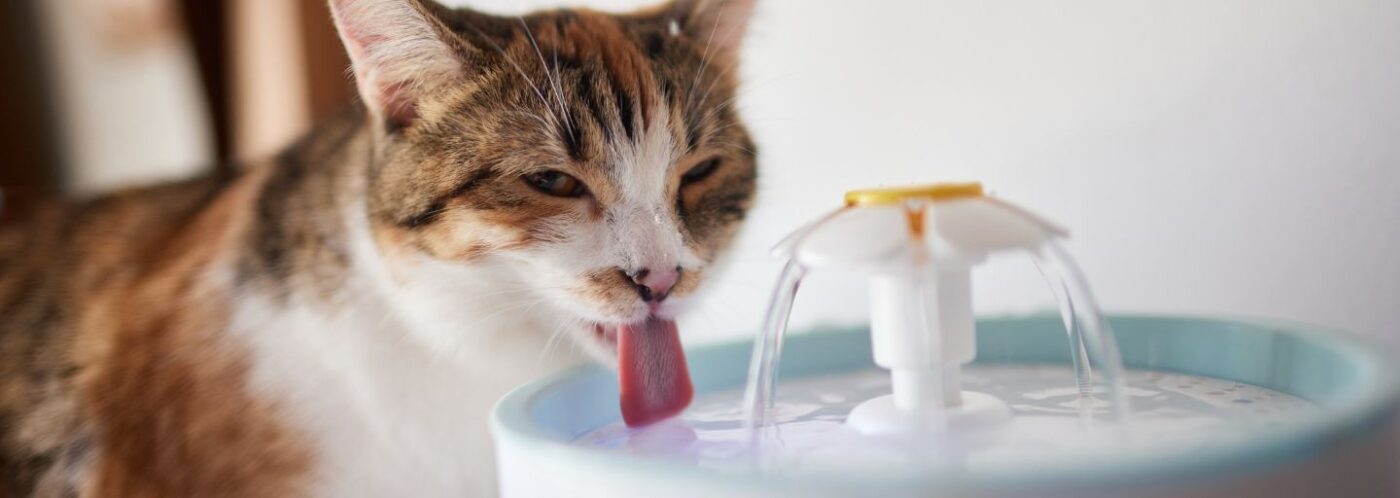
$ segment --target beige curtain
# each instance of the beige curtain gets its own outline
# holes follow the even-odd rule
[[[303,133],[317,120],[339,108],[350,98],[351,83],[347,75],[347,62],[331,25],[324,1],[306,0],[291,2],[284,0],[240,0],[231,3],[233,99],[232,114],[236,157],[247,159],[255,159],[273,154]]]

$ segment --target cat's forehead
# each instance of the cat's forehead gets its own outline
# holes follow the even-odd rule
[[[493,18],[485,29],[478,24],[485,21],[467,19],[453,26],[479,53],[478,58],[493,66],[483,86],[491,97],[471,100],[493,112],[514,113],[522,132],[548,129],[550,138],[571,160],[588,163],[603,156],[634,152],[638,147],[668,144],[680,155],[699,149],[706,136],[706,129],[732,117],[727,108],[733,88],[730,65],[708,59],[704,42],[677,29],[677,21],[664,13],[618,16],[589,11],[553,11],[509,20]]]

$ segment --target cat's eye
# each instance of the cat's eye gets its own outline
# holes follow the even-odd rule
[[[681,176],[681,185],[683,186],[695,183],[703,180],[711,176],[718,168],[721,162],[719,158],[713,158],[697,164]]]
[[[526,183],[543,193],[558,197],[579,197],[585,195],[588,191],[583,182],[572,176],[562,172],[553,170],[524,175],[523,179]]]

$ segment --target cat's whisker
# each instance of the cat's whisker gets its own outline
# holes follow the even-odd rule
[[[556,323],[541,350],[539,356],[539,360],[542,362],[555,345],[563,336],[566,332],[565,322],[561,321]]]
[[[701,117],[700,122],[709,121],[714,119],[748,94],[756,89],[780,80],[782,78],[775,78],[775,79],[760,83],[746,86],[742,89],[735,92],[733,96],[716,105],[708,111]]]
[[[564,98],[558,77],[557,72],[552,71],[546,62],[536,39],[531,29],[523,16],[518,19],[538,57],[539,62],[546,75],[547,83],[551,84],[557,100],[559,114],[562,119],[567,131],[573,135],[573,127],[567,109],[567,103]]]
[[[565,122],[571,135],[575,133],[573,129],[573,114],[568,111],[567,105],[562,93],[563,84],[558,56],[558,46],[551,47],[553,63],[553,78],[555,87],[560,100],[561,113],[563,113]]]
[[[751,92],[756,90],[790,78],[797,73],[786,73],[784,74],[744,83],[738,87],[731,98],[725,102],[731,102],[745,96]],[[723,75],[720,76],[711,85],[712,90],[719,81]],[[731,64],[730,69],[738,67],[737,61],[735,64]],[[721,107],[726,104],[720,104],[719,107]]]
[[[714,23],[706,42],[699,67],[687,91],[686,104],[685,108],[690,110],[695,90],[706,69],[711,52],[714,38],[718,30],[723,15],[721,14],[716,16]]]
[[[718,26],[723,19],[724,14],[722,10],[716,17],[714,26],[707,42],[705,52],[702,56],[701,64],[695,80],[693,81],[689,91],[693,93],[700,79],[706,70],[711,51],[711,45],[718,30]],[[724,76],[728,74],[734,67],[738,65],[739,57],[732,57],[728,66],[720,75],[713,79],[711,86],[711,90],[716,83],[723,80]],[[731,22],[729,26],[723,34],[723,38],[732,38],[737,30],[742,29],[742,25]],[[705,95],[695,107],[703,107],[710,91],[708,89]],[[687,101],[691,100],[688,94]],[[719,0],[725,2],[730,0]]]
[[[747,123],[766,122],[770,122],[770,120],[792,120],[789,118],[761,118],[753,118],[753,116],[743,116],[743,122]],[[739,123],[729,123],[729,125],[720,126],[710,131],[710,134],[720,134],[733,128],[746,126]],[[721,144],[732,144],[731,141],[726,141],[722,140],[715,140],[714,143]]]
[[[698,102],[694,108],[703,108],[708,101],[708,98],[716,87],[735,69],[740,66],[740,59],[736,57],[729,62],[724,69],[713,78]]]
[[[580,320],[567,318],[557,324],[553,331],[538,355],[537,363],[543,364],[558,345],[562,341],[566,340],[569,330],[579,325]]]
[[[568,289],[572,287],[566,285],[564,286],[538,287],[532,287],[517,289],[513,289],[501,291],[494,291],[489,294],[483,294],[484,297],[497,297],[510,296],[548,290]]]
[[[762,81],[756,84],[746,86],[741,89],[735,91],[733,96],[718,104],[696,120],[702,123],[716,120],[720,115],[752,91],[781,80],[785,76]],[[713,137],[732,128],[745,127],[744,122],[734,121],[705,131],[708,140],[714,140]],[[743,147],[739,148],[751,153],[755,151]],[[754,120],[750,117],[745,115],[745,122]],[[704,98],[708,100],[708,94]],[[713,88],[715,84],[710,87]]]
[[[503,306],[494,311],[479,318],[479,320],[484,321],[495,318],[508,312],[524,308],[533,309],[533,307],[548,300],[544,298],[540,298],[522,303],[512,303],[509,305]]]
[[[558,117],[553,114],[552,108],[541,90],[522,68],[515,61],[506,50],[490,38],[491,37],[470,23],[465,26],[473,31],[502,56],[503,60],[509,64],[522,78],[524,78],[540,101],[547,109],[552,109],[550,114],[557,124]]]
[[[712,147],[720,149],[731,148],[743,151],[751,155],[756,156],[757,152],[743,143],[731,139],[727,138],[707,138],[706,144]],[[724,126],[711,131],[710,135],[716,135],[730,127]]]
[[[747,95],[751,92],[783,80],[793,75],[793,72],[744,84],[735,90],[734,95],[729,99],[710,110],[704,118],[710,118],[729,104]],[[725,70],[714,78],[696,107],[704,107],[710,94],[727,75],[731,71],[739,66],[739,62],[736,58]]]
[[[517,115],[531,118],[541,125],[541,133],[547,135],[553,126],[538,114],[536,113],[521,109],[522,110],[509,111],[505,114],[512,115]]]

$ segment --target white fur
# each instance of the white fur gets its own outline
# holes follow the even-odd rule
[[[494,470],[486,418],[493,403],[511,388],[574,361],[567,346],[546,351],[551,311],[528,306],[528,294],[509,292],[508,271],[420,261],[421,267],[397,277],[378,254],[362,213],[348,216],[353,271],[333,304],[294,301],[280,304],[270,296],[245,296],[235,314],[234,331],[254,351],[253,388],[260,394],[277,401],[298,432],[309,438],[316,462],[313,492],[326,497],[441,496],[490,496],[494,491]]]

